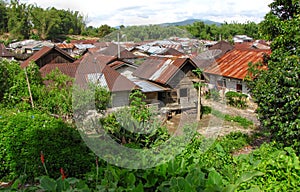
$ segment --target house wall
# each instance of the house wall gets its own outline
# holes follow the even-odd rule
[[[144,93],[146,97],[145,101],[147,104],[151,104],[152,103],[157,102],[158,98],[158,92],[146,92],[148,93]]]
[[[128,106],[129,104],[129,99],[130,91],[121,91],[119,92],[113,92],[112,95],[112,104],[111,102],[112,107],[117,107]]]
[[[57,52],[51,51],[51,53],[50,53],[36,61],[37,65],[41,68],[42,67],[46,64],[53,63],[70,63],[74,62],[72,61],[68,58]]]
[[[242,86],[242,93],[249,95],[249,91],[246,82],[237,79],[224,77],[220,76],[212,75],[210,73],[209,78],[209,83],[215,85],[220,91],[222,88],[223,87],[218,87],[218,85],[217,81],[224,81],[225,79],[225,92],[230,91],[237,91],[237,84],[241,84]]]
[[[197,91],[194,87],[194,85],[193,81],[197,78],[195,74],[191,71],[196,68],[191,65],[186,64],[181,70],[181,71],[176,74],[172,79],[170,83],[170,84],[175,91],[176,89],[177,95],[177,103],[180,104],[181,108],[187,108],[194,107],[196,106],[197,96]]]

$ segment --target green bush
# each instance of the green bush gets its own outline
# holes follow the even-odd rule
[[[33,112],[21,112],[4,111],[0,111],[0,160],[1,164],[0,169],[0,179],[12,179],[17,177],[25,172],[31,182],[35,177],[46,174],[40,159],[40,153],[43,152],[45,159],[45,163],[50,177],[58,177],[60,174],[60,168],[63,168],[68,176],[74,176],[78,177],[89,170],[92,163],[93,157],[88,149],[83,142],[77,130],[63,122],[62,120],[47,116],[49,115]]]
[[[237,92],[232,91],[228,91],[225,95],[227,103],[228,104],[234,107],[241,108],[245,108],[247,107],[247,103],[246,100],[248,96],[245,94],[244,94]]]
[[[201,109],[201,113],[204,114],[210,114],[212,112],[212,108],[208,106],[202,106]]]

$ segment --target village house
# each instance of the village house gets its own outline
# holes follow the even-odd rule
[[[148,92],[146,95],[147,99],[156,100],[160,101],[167,106],[172,106],[179,109],[195,107],[195,103],[197,98],[197,92],[193,85],[195,80],[195,79],[199,78],[194,74],[193,70],[197,68],[196,64],[192,60],[187,57],[175,57],[151,56],[145,60],[145,62],[140,65],[132,75],[142,80],[145,80],[161,87],[161,89],[157,91]]]
[[[250,49],[233,49],[225,54],[221,57],[217,59],[214,65],[208,68],[204,72],[205,76],[208,77],[208,82],[214,85],[219,90],[223,90],[224,92],[231,91],[241,92],[249,95],[249,91],[245,82],[244,79],[247,75],[249,66],[247,65],[250,63],[264,62],[264,55],[268,55],[272,52],[270,50]]]
[[[46,46],[34,54],[21,64],[22,69],[23,68],[28,66],[30,62],[34,62],[41,68],[46,65],[48,64],[67,63],[72,63],[76,60],[72,57],[66,52],[56,46],[48,47]]]
[[[89,83],[94,83],[99,85],[107,89],[112,94],[111,103],[112,108],[125,106],[129,106],[129,96],[132,91],[139,88],[138,86],[117,71],[110,67],[109,63],[116,61],[116,57],[112,56],[105,55],[98,53],[93,53],[89,52],[84,55],[77,69],[75,76],[75,83],[80,86],[85,86]]]

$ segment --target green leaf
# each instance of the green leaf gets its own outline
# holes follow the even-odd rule
[[[264,173],[259,171],[250,171],[246,172],[242,173],[242,174],[237,180],[235,183],[239,186],[241,183],[246,182],[250,180],[254,177],[256,176],[260,176],[264,175]]]
[[[137,185],[139,186],[134,187],[132,190],[132,192],[144,192],[143,184],[141,182]]]
[[[40,180],[40,186],[43,190],[47,191],[51,191],[55,192],[57,188],[57,184],[55,180],[51,178],[50,178],[47,176],[42,176]]]
[[[235,191],[238,186],[234,184],[230,184],[224,188],[223,191],[224,192],[234,192],[234,189]]]
[[[219,173],[214,170],[213,170],[209,173],[208,178],[206,184],[206,190],[204,191],[220,191],[222,190],[224,185],[223,182],[222,177]]]

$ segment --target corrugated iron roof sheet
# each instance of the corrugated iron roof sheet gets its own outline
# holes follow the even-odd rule
[[[222,51],[220,55],[217,57],[220,57],[229,51],[233,49],[235,49],[233,48],[235,47],[228,42],[223,40],[221,41],[220,41],[211,47],[210,46],[209,50],[218,49]]]
[[[97,43],[98,40],[96,39],[90,39],[86,40],[71,40],[70,43],[77,44],[92,44]]]
[[[112,56],[116,56],[117,58],[118,54],[118,45],[113,43],[112,43],[105,49],[100,51],[100,53],[104,54],[105,55]],[[135,55],[131,52],[127,50],[123,47],[120,44],[119,48],[120,46],[120,58],[125,59],[134,58],[138,57]]]
[[[167,48],[160,54],[165,55],[179,56],[186,55],[184,53],[177,50],[173,48]]]
[[[56,44],[56,46],[62,49],[72,49],[76,46],[74,44],[70,43],[60,43]]]
[[[41,76],[44,77],[52,71],[56,69],[56,68],[60,70],[63,74],[67,75],[73,78],[75,78],[76,71],[79,64],[80,63],[75,62],[73,63],[64,63],[52,64],[48,64],[44,66],[40,69]]]
[[[244,49],[240,50],[241,49],[235,49],[227,53],[220,58],[216,60],[216,64],[210,67],[204,71],[205,73],[218,75],[226,77],[234,78],[243,80],[246,76],[248,72],[248,63],[250,62],[255,63],[264,61],[263,60],[263,56],[264,54],[268,54],[268,55],[272,52],[269,50],[257,50],[247,49],[249,50]]]
[[[150,57],[139,67],[137,69],[133,74],[133,75],[143,79],[151,80],[152,81],[163,84],[167,84],[170,79],[175,75],[177,71],[179,71],[186,62],[189,61],[196,67],[195,63],[192,62],[189,58],[169,57],[157,57],[151,56],[153,57]]]
[[[76,77],[76,82],[79,84],[84,85],[86,84],[88,79],[87,78],[88,74],[94,74],[98,73],[100,74],[104,74],[107,86],[111,92],[124,91],[129,91],[138,87],[135,84],[107,65],[109,63],[115,59],[115,57],[113,56],[108,56],[100,54],[95,54],[87,53],[82,60],[77,70]]]
[[[147,92],[159,92],[167,90],[168,89],[163,87],[148,81],[144,80],[136,80],[134,81],[133,81],[136,85],[140,87],[142,92],[146,93]]]

